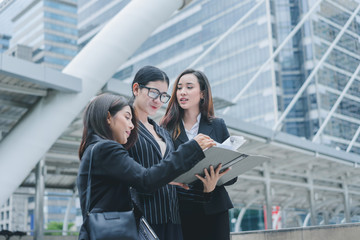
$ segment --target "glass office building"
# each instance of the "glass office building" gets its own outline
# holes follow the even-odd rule
[[[53,1],[53,0],[30,1],[26,0],[27,5],[21,5],[20,8],[9,6],[3,12],[16,13],[11,19],[12,31],[10,43],[9,53],[14,56],[23,55],[20,51],[24,50],[23,46],[31,50],[31,55],[30,60],[36,63],[40,63],[46,66],[58,69],[61,69],[68,64],[77,53],[77,40],[78,36],[77,23],[77,5],[76,1],[70,0]],[[14,1],[15,5],[22,1]]]
[[[124,7],[131,1],[129,0],[116,0],[96,1],[78,0],[78,19],[79,39],[78,41],[79,49],[83,48],[110,19],[114,16]]]
[[[248,89],[241,96],[237,95],[299,23],[317,1],[309,0],[243,1],[230,0],[224,1],[206,0],[195,1],[189,6],[173,16],[169,21],[157,29],[152,35],[122,67],[113,77],[117,79],[130,82],[136,71],[144,65],[155,65],[167,72],[172,82],[181,71],[190,66],[205,72],[210,80],[218,113],[224,113],[222,107],[234,102],[226,112],[227,115],[267,127],[272,128],[296,94],[320,61],[348,20],[349,26],[318,69],[305,90],[280,126],[282,131],[311,140],[319,129],[359,63],[359,27],[360,15],[355,10],[359,3],[351,0],[345,1],[323,0],[296,34],[288,40],[278,55],[269,62]],[[360,101],[359,94],[360,78],[356,77],[348,91],[320,135],[321,142],[336,148],[360,154],[360,138],[355,136],[360,123]],[[214,49],[194,65],[192,63],[233,26],[236,26]],[[351,22],[349,19],[353,12],[356,15]],[[239,26],[234,25],[241,20]],[[347,147],[353,142],[351,149]]]
[[[359,26],[360,18],[359,14],[354,12],[359,3],[355,1],[333,1],[327,0],[322,2],[310,19],[283,49],[279,56],[279,63],[281,67],[279,73],[279,84],[282,91],[279,109],[285,109],[302,85],[322,59],[326,51],[330,48],[332,43],[344,27],[349,20],[349,26],[329,54],[311,81],[308,87],[286,119],[283,129],[289,133],[311,139],[317,132],[347,84],[359,63]],[[345,151],[354,137],[359,126],[360,109],[359,92],[360,80],[357,76],[327,124],[321,136],[321,142]],[[276,17],[277,43],[281,43],[300,20],[300,16],[305,15],[315,1],[281,1],[273,1]],[[360,153],[359,137],[352,147],[350,152]],[[349,16],[356,14],[352,22]]]
[[[173,81],[179,73],[185,69],[201,54],[208,48],[223,34],[248,12],[257,2],[251,1],[242,1],[230,0],[228,1],[194,1],[191,5],[172,17],[170,21],[159,27],[156,31],[142,46],[114,77],[125,81],[129,80],[140,67],[148,64],[157,66],[164,70]],[[266,59],[271,55],[273,42],[271,23],[267,20],[271,18],[270,5],[265,1],[226,38],[197,64],[193,67],[205,72],[209,79],[216,105],[226,106],[233,99]],[[257,80],[230,111],[233,117],[243,119],[261,125],[272,127],[277,113],[277,95],[274,69],[275,65],[271,63],[267,69],[261,73]]]
[[[310,117],[309,121],[310,125],[314,125],[321,124],[327,114],[339,97],[360,63],[359,50],[360,24],[360,16],[357,8],[360,2],[347,0],[348,1],[326,1],[321,5],[321,9],[312,22],[311,28],[314,41],[312,44],[312,52],[307,57],[315,62],[319,60],[330,46],[337,36],[343,29],[346,24],[349,20],[349,27],[345,31],[319,71],[312,85],[308,90],[310,99],[309,110],[308,110]],[[355,135],[360,123],[360,79],[357,73],[354,81],[350,86],[326,127],[322,136],[323,143],[346,150],[350,142]],[[350,151],[360,154],[360,138],[358,137]],[[350,21],[350,16],[356,14],[354,20]]]

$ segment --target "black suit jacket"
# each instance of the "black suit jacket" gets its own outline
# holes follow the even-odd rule
[[[129,188],[132,187],[144,192],[151,192],[171,181],[174,177],[178,176],[185,172],[195,165],[199,160],[204,158],[203,152],[199,145],[194,141],[192,141],[181,149],[172,153],[160,163],[147,169],[142,166],[129,156],[128,151],[120,144],[114,141],[103,139],[96,135],[93,135],[89,145],[86,149],[82,157],[77,178],[77,182],[83,218],[86,216],[85,209],[87,186],[87,177],[88,177],[90,150],[95,143],[100,142],[95,147],[93,152],[91,197],[90,204],[90,210],[96,208],[105,211],[123,211],[131,209],[131,205]]]
[[[221,186],[217,186],[213,192],[212,197],[210,201],[206,203],[193,202],[189,201],[180,201],[180,213],[192,213],[202,211],[206,214],[214,214],[226,211],[234,207],[224,186],[233,184],[238,180],[235,178]],[[228,131],[225,123],[223,119],[219,118],[215,118],[210,122],[208,122],[205,117],[201,117],[198,133],[202,133],[209,136],[217,142],[221,143],[227,139],[230,135]],[[178,138],[174,142],[175,148],[178,149],[182,144],[187,143],[188,139],[183,125],[181,121],[180,128],[181,132]],[[203,188],[201,181],[196,181],[191,187],[196,189]]]

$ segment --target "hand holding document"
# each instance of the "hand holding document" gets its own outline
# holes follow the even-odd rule
[[[235,151],[243,145],[246,141],[243,136],[231,136],[225,140],[222,144],[217,143],[217,145],[218,147],[227,148],[231,150]]]
[[[228,173],[221,177],[217,183],[218,186],[223,184],[264,162],[270,160],[269,157],[254,155],[250,155],[241,153],[241,146],[247,141],[241,136],[231,136],[222,143],[217,143],[217,145],[213,147],[204,150],[205,158],[194,166],[194,167],[187,172],[181,175],[172,181],[188,184],[193,182],[198,179],[195,175],[205,176],[203,173],[205,168],[209,169],[211,165],[215,167],[222,163],[222,166],[221,170],[223,171],[230,167],[232,168]],[[236,150],[239,149],[240,151]]]

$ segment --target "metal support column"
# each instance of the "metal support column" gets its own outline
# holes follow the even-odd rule
[[[346,152],[349,152],[351,149],[353,145],[358,137],[360,133],[360,126],[359,126],[349,145],[346,150]]]
[[[329,223],[329,213],[326,211],[325,211],[321,212],[321,213],[323,217],[323,220],[318,224],[320,225],[328,225]]]
[[[72,204],[74,201],[77,194],[76,190],[74,190],[71,198],[69,198],[67,205],[66,211],[64,217],[62,233],[63,236],[67,236],[68,234],[68,220],[70,213],[70,209],[71,211]]]
[[[239,232],[242,230],[240,229],[242,220],[248,208],[255,202],[260,198],[262,197],[260,196],[254,198],[249,202],[248,202],[246,206],[242,208],[240,212],[236,221],[235,226],[234,232]]]
[[[264,167],[265,189],[265,197],[266,209],[266,213],[267,229],[272,229],[272,204],[271,193],[271,189],[270,172],[269,167],[267,163],[264,163]]]
[[[313,179],[311,171],[310,170],[307,172],[308,190],[308,194],[310,210],[309,214],[310,214],[311,225],[314,226],[315,226],[317,221],[316,220],[315,200],[314,187],[313,183]]]
[[[45,178],[45,159],[43,158],[37,163],[36,168],[36,183],[35,204],[35,226],[34,239],[37,240],[43,240],[44,238],[44,200]]]
[[[308,222],[311,216],[311,215],[310,211],[309,214],[308,212],[304,220],[302,227],[306,227],[308,224]]]
[[[350,210],[349,193],[347,179],[348,178],[344,177],[342,186],[343,190],[344,202],[344,209],[345,221],[346,223],[350,223],[351,221]]]

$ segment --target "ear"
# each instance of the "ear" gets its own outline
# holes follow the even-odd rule
[[[133,94],[136,96],[134,97],[138,96],[140,89],[139,84],[138,83],[134,83],[132,87]]]
[[[200,99],[204,100],[204,91],[200,91]]]
[[[109,111],[108,110],[107,117],[107,122],[110,126],[111,122],[111,115]]]

